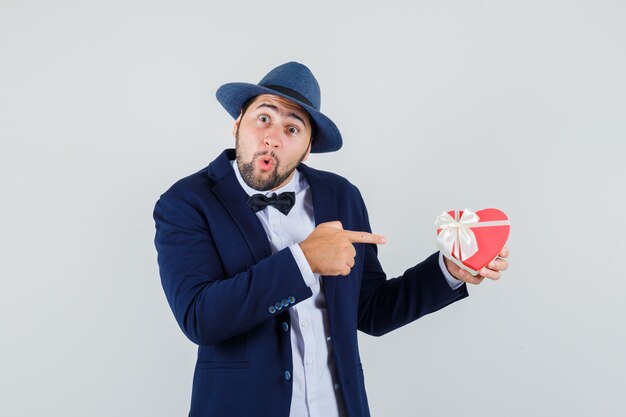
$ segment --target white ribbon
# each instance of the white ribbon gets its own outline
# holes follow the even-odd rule
[[[478,252],[478,246],[472,227],[478,227],[501,226],[510,224],[509,220],[481,222],[479,216],[471,210],[465,209],[459,219],[459,211],[454,211],[455,217],[453,218],[448,212],[444,211],[436,218],[435,223],[436,227],[442,231],[438,234],[437,243],[438,247],[444,254],[453,256],[459,260],[462,261],[472,256]]]

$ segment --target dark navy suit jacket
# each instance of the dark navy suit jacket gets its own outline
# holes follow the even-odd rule
[[[177,322],[187,337],[199,346],[193,382],[190,417],[222,416],[235,417],[267,416],[288,417],[292,388],[290,375],[292,364],[288,308],[312,296],[288,247],[272,255],[267,237],[259,220],[246,203],[247,195],[240,186],[230,163],[236,157],[233,149],[224,152],[206,168],[177,182],[161,196],[155,207],[156,245],[163,289]],[[381,335],[467,296],[465,284],[457,290],[451,289],[440,269],[436,253],[421,263],[409,269],[400,277],[388,280],[379,263],[376,245],[356,244],[356,263],[348,276],[322,277],[337,375],[345,409],[349,417],[369,416],[363,373],[357,343],[357,329],[371,335]],[[309,182],[314,208],[315,224],[339,219],[346,230],[370,231],[367,211],[358,189],[345,179],[335,174],[316,170],[301,164],[298,168]]]

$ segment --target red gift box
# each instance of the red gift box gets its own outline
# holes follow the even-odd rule
[[[474,275],[478,275],[479,271],[497,257],[500,252],[505,245],[510,231],[510,223],[506,213],[494,208],[488,208],[474,212],[470,210],[442,212],[435,221],[437,228],[437,244],[442,254],[459,266]]]

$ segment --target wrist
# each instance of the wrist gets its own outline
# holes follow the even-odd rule
[[[308,247],[306,243],[306,241],[303,241],[298,244],[309,266],[315,274],[316,270],[313,263],[311,258],[308,253]]]

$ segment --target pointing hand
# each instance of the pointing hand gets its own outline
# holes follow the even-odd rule
[[[313,272],[323,275],[348,275],[355,263],[355,259],[356,251],[352,243],[384,244],[387,240],[383,236],[366,232],[344,230],[340,221],[336,221],[319,224],[313,231],[300,245],[303,252]]]

